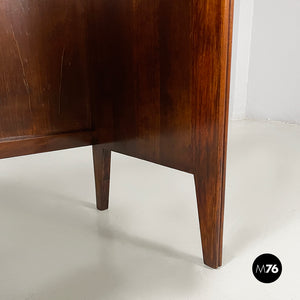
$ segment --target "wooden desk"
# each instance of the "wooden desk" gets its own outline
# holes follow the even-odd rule
[[[204,261],[208,265],[216,269],[222,263],[222,227],[223,221],[227,126],[230,68],[232,16],[233,0],[60,0],[1,0],[0,5],[0,158],[4,158],[86,145],[93,145],[97,198],[97,206],[101,211],[108,208],[110,164],[110,152],[115,151],[195,174]]]

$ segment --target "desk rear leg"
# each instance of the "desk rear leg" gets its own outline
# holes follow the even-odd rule
[[[97,208],[102,211],[108,209],[109,203],[109,197],[110,177],[111,155],[111,151],[103,148],[101,145],[93,145],[93,152],[94,170],[95,176],[96,196],[96,200]]]

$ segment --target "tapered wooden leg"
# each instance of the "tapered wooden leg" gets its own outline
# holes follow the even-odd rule
[[[195,174],[195,180],[200,226],[204,263],[212,268],[217,268],[222,265],[222,252],[223,230],[223,225],[224,203],[222,188],[222,182],[217,182],[213,188],[211,178],[199,174]]]
[[[110,174],[111,156],[111,151],[105,149],[100,145],[94,145],[93,148],[94,174],[95,173],[96,196],[97,209],[104,210],[108,209],[109,201]]]

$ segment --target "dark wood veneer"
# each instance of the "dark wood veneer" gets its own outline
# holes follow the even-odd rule
[[[78,0],[65,1],[57,0],[27,0],[23,1],[15,0],[1,0],[0,5],[0,119],[0,138],[27,136],[38,136],[86,130],[91,128],[91,118],[88,76],[87,53],[87,39],[88,35],[87,20],[87,6],[84,1]]]
[[[222,264],[222,245],[229,91],[233,0],[89,0],[85,1],[37,0],[3,0],[0,4],[0,158],[22,155],[86,145],[93,145],[97,198],[97,207],[101,210],[108,209],[110,164],[110,152],[115,151],[194,174],[197,194],[204,262],[215,269]]]

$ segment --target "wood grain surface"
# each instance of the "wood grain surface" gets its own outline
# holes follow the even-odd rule
[[[91,115],[88,79],[87,50],[87,6],[84,1],[78,0],[67,1],[55,0],[0,0],[0,138],[28,136],[39,136],[85,130],[91,128]]]
[[[110,151],[115,151],[194,174],[198,205],[204,262],[215,269],[222,264],[222,245],[229,91],[233,0],[86,0],[1,0],[0,5],[0,158],[15,156],[84,145],[93,144],[98,209],[108,209],[110,160]]]
[[[96,129],[101,130],[107,129],[106,141],[103,146],[107,149],[154,162],[194,174],[197,194],[204,260],[207,265],[216,268],[222,264],[222,242],[225,178],[229,88],[231,45],[232,11],[233,5],[231,0],[126,0],[93,2],[91,10],[94,14],[93,24],[98,36],[91,59],[95,74],[92,88],[95,92],[94,116]],[[99,136],[99,144],[104,144]]]

